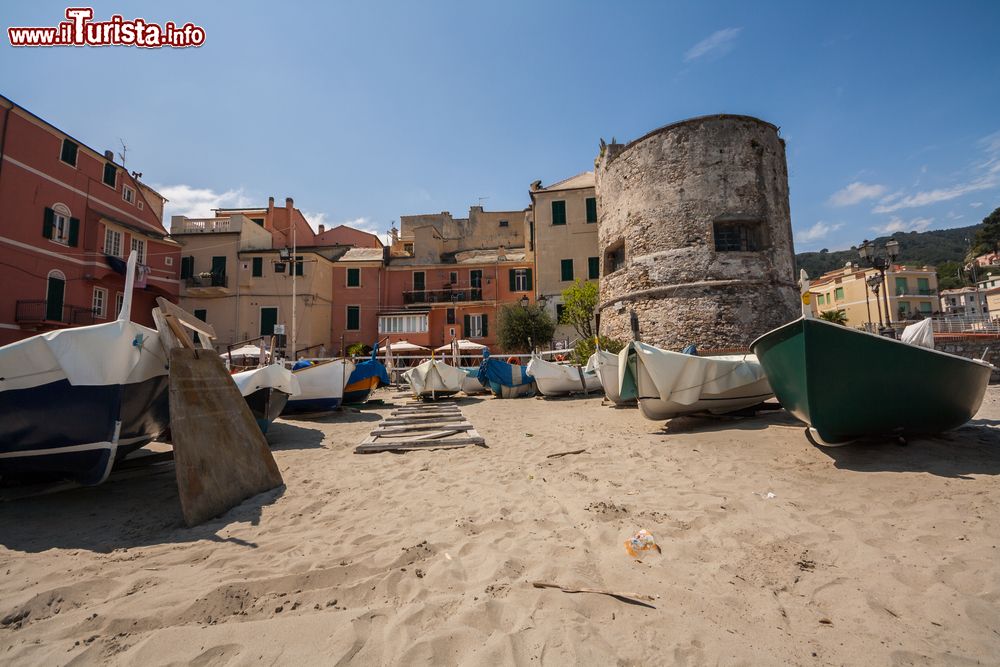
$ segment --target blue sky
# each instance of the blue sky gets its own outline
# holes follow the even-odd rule
[[[159,23],[191,21],[206,28],[206,44],[196,49],[81,48],[11,49],[4,34],[0,48],[0,92],[99,150],[128,143],[128,165],[171,199],[171,211],[204,216],[212,206],[258,205],[288,196],[318,224],[350,223],[382,233],[401,215],[447,210],[461,216],[482,197],[488,210],[519,209],[527,205],[530,181],[550,183],[592,168],[600,138],[630,140],[666,123],[697,115],[743,112],[775,123],[786,140],[796,251],[844,248],[884,231],[943,228],[975,224],[1000,203],[1000,51],[996,47],[1000,2],[560,2],[211,2],[98,2],[93,3],[96,20],[118,13]],[[3,25],[53,26],[62,19],[65,3],[4,2]]]

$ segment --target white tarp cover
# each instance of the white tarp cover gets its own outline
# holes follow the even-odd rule
[[[297,395],[300,391],[298,378],[289,370],[278,364],[272,364],[264,367],[236,373],[231,376],[243,396],[247,396],[262,388],[270,387],[276,389],[292,396]]]
[[[403,376],[410,385],[413,393],[419,395],[433,391],[448,392],[460,392],[467,374],[460,369],[435,359],[430,359],[405,372]]]
[[[619,391],[618,365],[619,355],[605,350],[597,350],[588,360],[585,370],[592,370],[596,372],[603,388],[606,397],[611,401],[617,404],[622,403]]]
[[[543,394],[549,392],[559,392],[563,393],[583,391],[583,386],[580,379],[579,366],[573,365],[559,364],[534,357],[527,363],[527,372],[534,378],[539,389]],[[600,379],[594,371],[584,369],[584,380],[588,391],[600,388]]]
[[[234,349],[230,352],[223,353],[219,356],[227,359],[230,355],[233,357],[257,357],[261,356],[261,348],[254,345],[247,345]]]
[[[460,350],[481,350],[488,346],[479,344],[469,340],[461,339],[456,341]],[[448,343],[435,349],[436,352],[447,352],[452,350],[453,343]]]
[[[305,400],[335,398],[342,398],[344,388],[354,368],[354,363],[346,360],[333,360],[304,367],[292,372],[293,375],[298,382],[298,393],[293,396],[293,400]]]
[[[933,322],[929,317],[917,323],[909,325],[902,332],[900,340],[905,343],[930,349],[934,349]]]
[[[100,386],[136,383],[167,373],[167,363],[156,331],[127,320],[117,320],[107,323],[49,332],[0,347],[0,391],[29,388],[65,379],[73,386]]]
[[[702,394],[722,394],[759,381],[766,375],[754,354],[703,357],[664,350],[642,342],[633,342],[619,354],[619,392],[626,381],[628,355],[631,349],[635,351],[637,362],[645,367],[661,399],[683,405],[689,405],[697,402]]]
[[[390,350],[393,354],[397,354],[401,352],[413,352],[430,351],[429,348],[410,343],[404,340],[386,343],[386,348]]]

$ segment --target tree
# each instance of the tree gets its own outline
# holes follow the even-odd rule
[[[500,309],[497,340],[501,349],[506,352],[530,352],[534,346],[549,343],[554,335],[556,325],[553,319],[540,307],[535,304],[530,304],[526,307],[518,304],[509,304]]]
[[[948,261],[939,264],[936,268],[938,279],[938,285],[940,290],[959,288],[971,284],[962,263],[957,261]]]
[[[559,324],[569,324],[573,327],[582,340],[594,337],[593,323],[594,319],[594,312],[598,304],[598,285],[592,282],[587,282],[577,279],[574,284],[562,291],[563,311]]]
[[[588,338],[581,338],[575,345],[573,349],[573,362],[580,365],[585,365],[588,361],[590,357],[595,351],[595,342],[593,337]],[[602,350],[614,353],[618,353],[625,347],[625,343],[618,340],[600,336],[600,346]]]
[[[848,319],[845,311],[841,309],[836,310],[830,310],[822,312],[819,316],[820,319],[833,323],[846,326]]]
[[[356,342],[347,346],[346,354],[350,357],[365,356],[370,354],[373,349],[369,346],[360,342]]]
[[[982,220],[982,227],[977,231],[972,252],[972,258],[991,252],[1000,252],[1000,206]]]

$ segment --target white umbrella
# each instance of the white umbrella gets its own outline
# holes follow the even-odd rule
[[[401,340],[390,343],[386,343],[387,350],[391,350],[391,354],[397,354],[401,352],[412,352],[429,351],[429,348],[410,343],[404,340]]]
[[[487,346],[465,339],[457,340],[458,348],[461,350],[481,350],[487,347]],[[450,343],[435,349],[436,352],[446,352],[452,350],[452,343]]]
[[[220,357],[229,357],[230,355],[234,357],[261,357],[262,352],[260,347],[253,345],[247,345],[231,350],[233,351],[221,354]]]

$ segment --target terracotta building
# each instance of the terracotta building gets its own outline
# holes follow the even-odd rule
[[[177,302],[180,247],[168,238],[162,223],[164,198],[115,161],[112,151],[100,152],[0,95],[0,244],[3,260],[0,264],[0,279],[6,288],[0,294],[0,345],[53,329],[104,322],[117,316],[123,300],[125,261],[133,248],[138,252],[141,271],[132,309],[132,320],[152,327],[151,311],[158,295]]]

